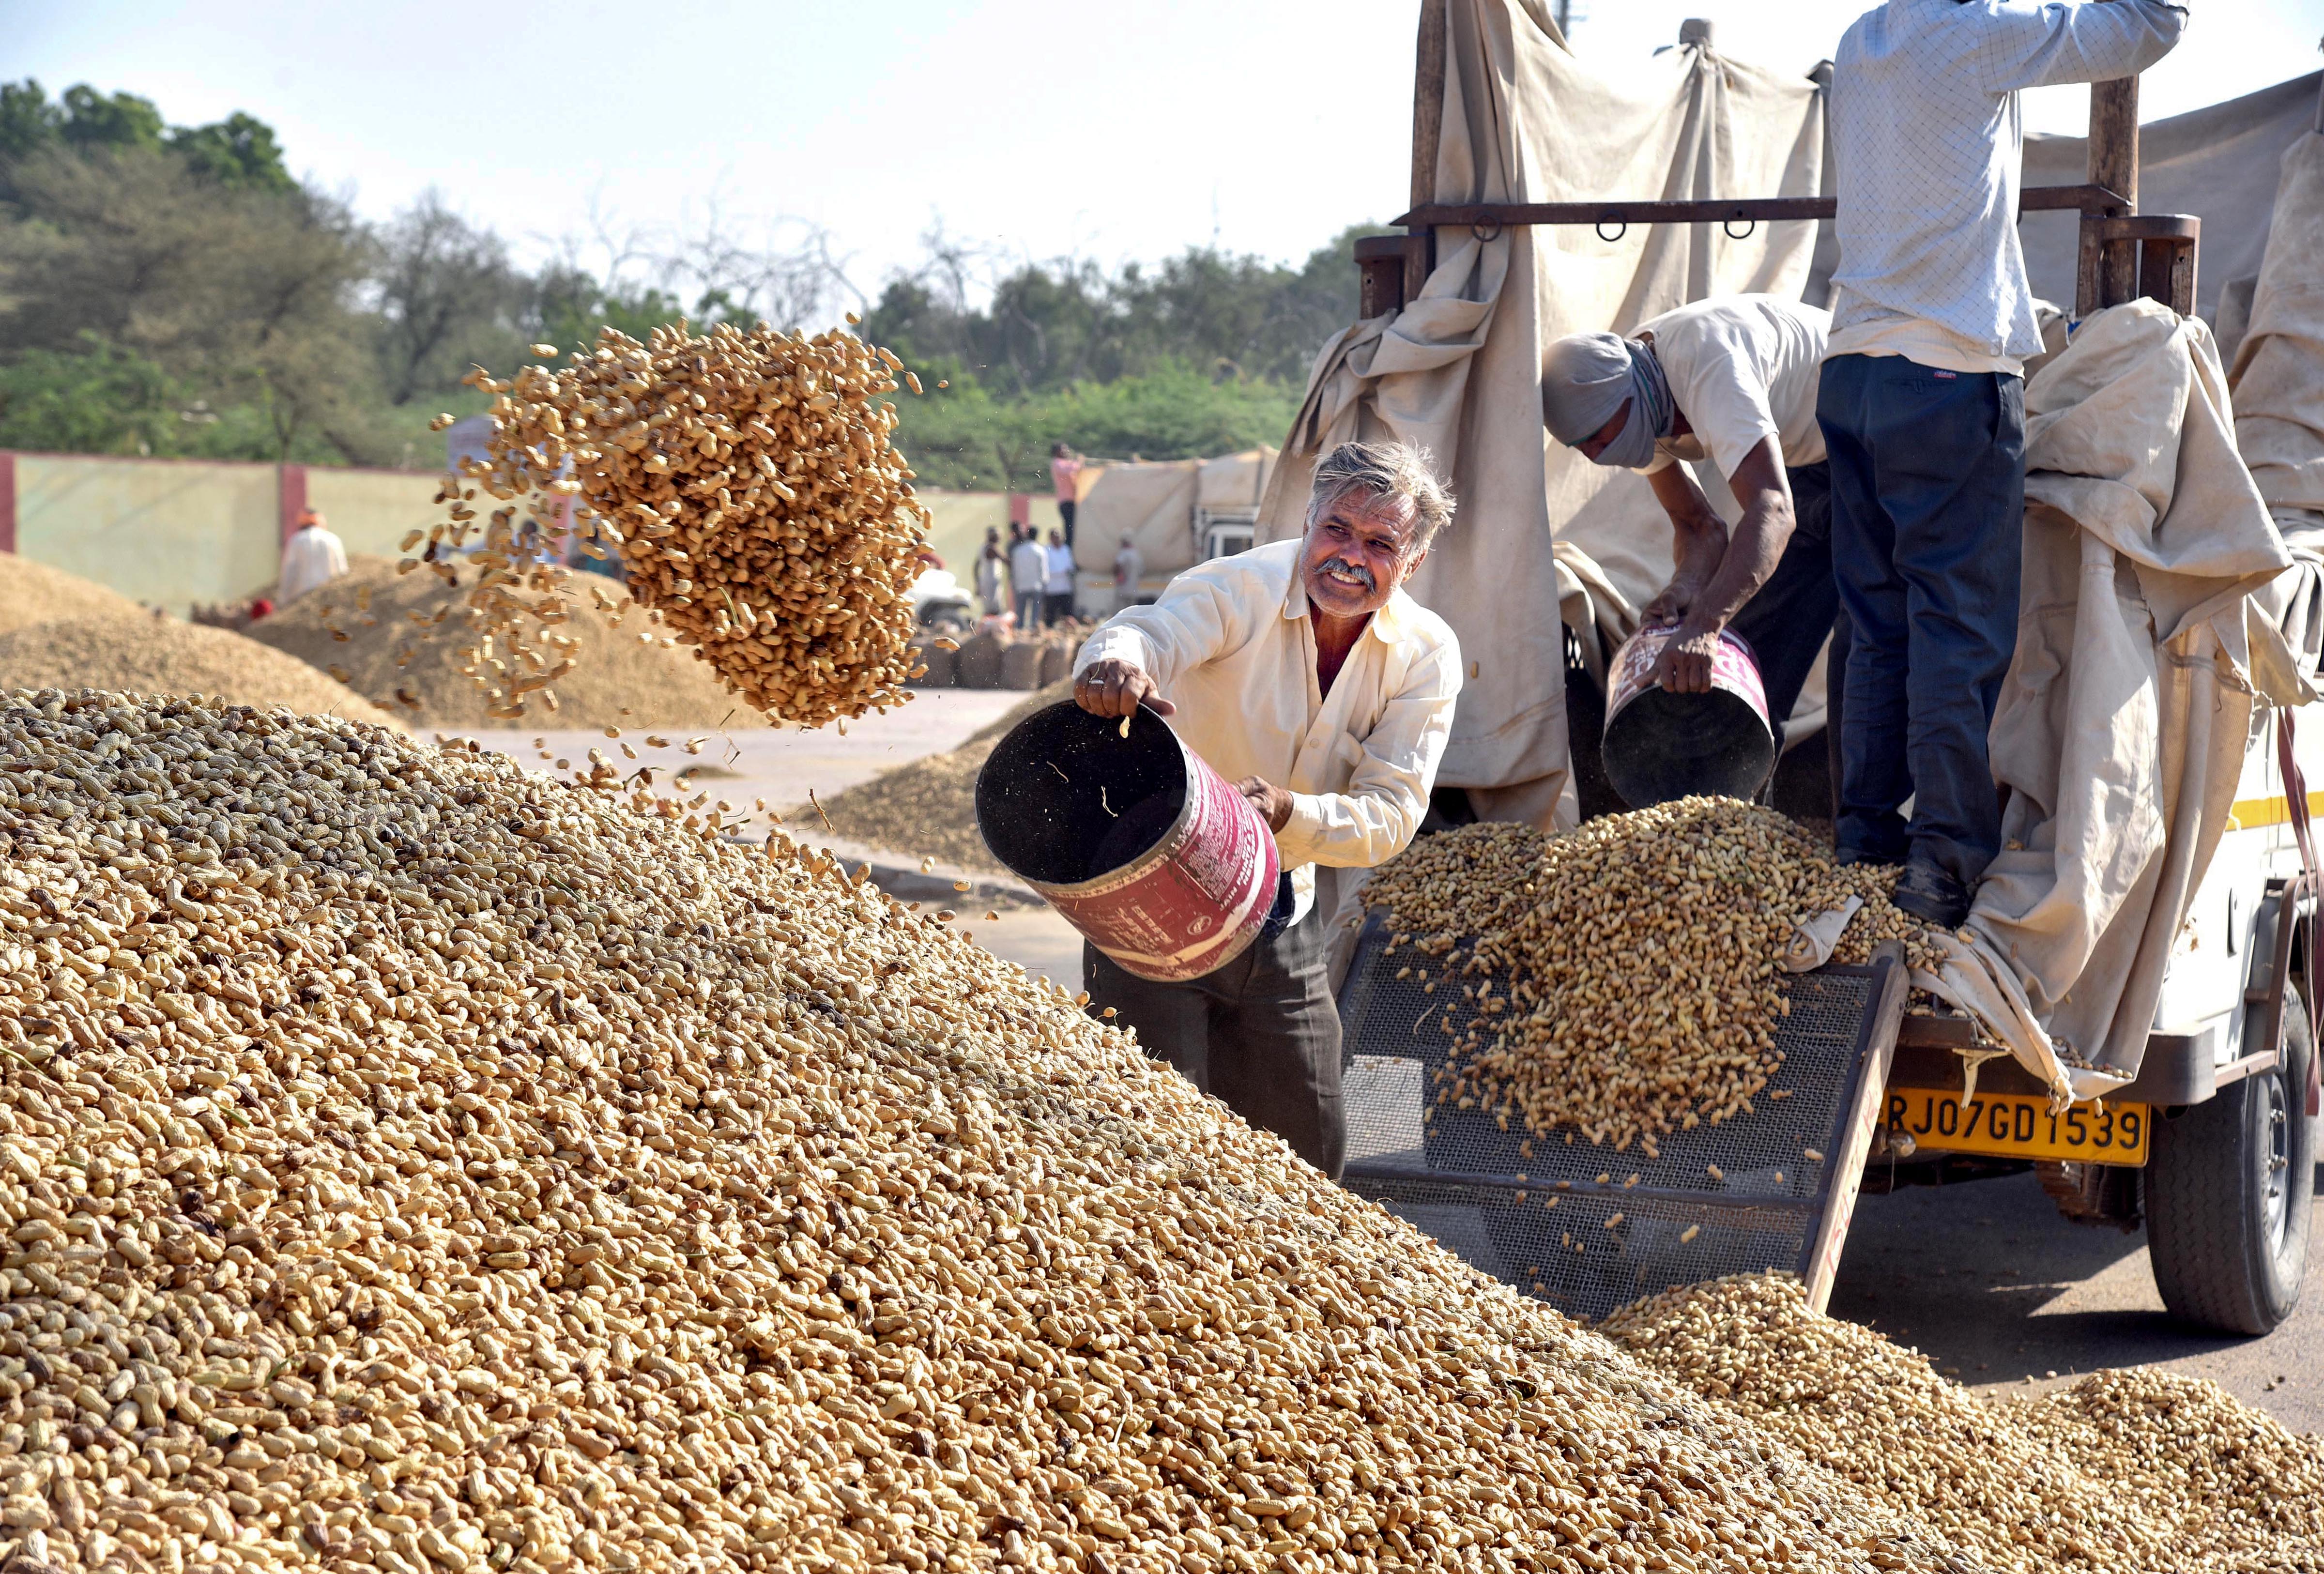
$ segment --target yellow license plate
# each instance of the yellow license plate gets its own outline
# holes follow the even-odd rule
[[[2137,1166],[2146,1163],[2152,1122],[2151,1108],[2141,1103],[2078,1102],[2054,1113],[2044,1100],[2013,1095],[1978,1093],[1964,1106],[1957,1095],[1929,1089],[1890,1089],[1886,1097],[1885,1123],[1893,1129],[1911,1134],[1919,1147],[1997,1156],[2067,1160]]]

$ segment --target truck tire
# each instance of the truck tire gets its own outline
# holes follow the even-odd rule
[[[2300,1296],[2309,1242],[2319,1124],[2305,1116],[2305,1091],[2314,1046],[2305,1008],[2297,993],[2285,1000],[2281,1063],[2274,1070],[2229,1085],[2210,1100],[2156,1121],[2144,1183],[2152,1272],[2167,1310],[2185,1321],[2221,1332],[2264,1336],[2291,1315]]]

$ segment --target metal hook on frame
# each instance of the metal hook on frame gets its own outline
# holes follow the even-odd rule
[[[1470,226],[1473,236],[1481,243],[1489,244],[1499,238],[1505,232],[1505,226],[1499,215],[1489,215],[1471,223]]]
[[[1722,221],[1722,231],[1729,240],[1740,241],[1748,238],[1756,233],[1757,220],[1749,218],[1740,220],[1743,226],[1741,232],[1738,233],[1734,226],[1739,221],[1731,217]]]
[[[1599,219],[1592,227],[1600,241],[1610,244],[1620,241],[1627,234],[1628,225],[1626,221],[1609,217]],[[1612,226],[1613,233],[1608,234],[1609,224]]]

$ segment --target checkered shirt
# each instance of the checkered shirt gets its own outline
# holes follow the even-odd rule
[[[2186,23],[2186,10],[2154,0],[2038,5],[2029,0],[1888,0],[1859,17],[1845,32],[1836,57],[1830,118],[1839,186],[1832,332],[1906,318],[1934,323],[1988,354],[2024,358],[2042,348],[2016,227],[2023,144],[2021,88],[2113,79],[2142,72],[2174,47]]]

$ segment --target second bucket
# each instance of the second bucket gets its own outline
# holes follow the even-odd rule
[[[1700,694],[1665,692],[1649,681],[1663,648],[1676,632],[1675,624],[1656,624],[1638,629],[1610,662],[1602,759],[1608,780],[1633,810],[1697,794],[1750,799],[1757,794],[1775,764],[1775,745],[1760,674],[1748,643],[1723,630],[1711,660],[1711,689]]]
[[[1123,738],[1120,721],[1097,717],[1069,701],[1040,711],[1012,730],[993,750],[977,777],[975,804],[980,833],[995,857],[1046,898],[1063,916],[1125,971],[1159,982],[1200,977],[1235,959],[1256,938],[1270,912],[1281,868],[1272,833],[1248,802],[1152,712],[1140,707]]]

